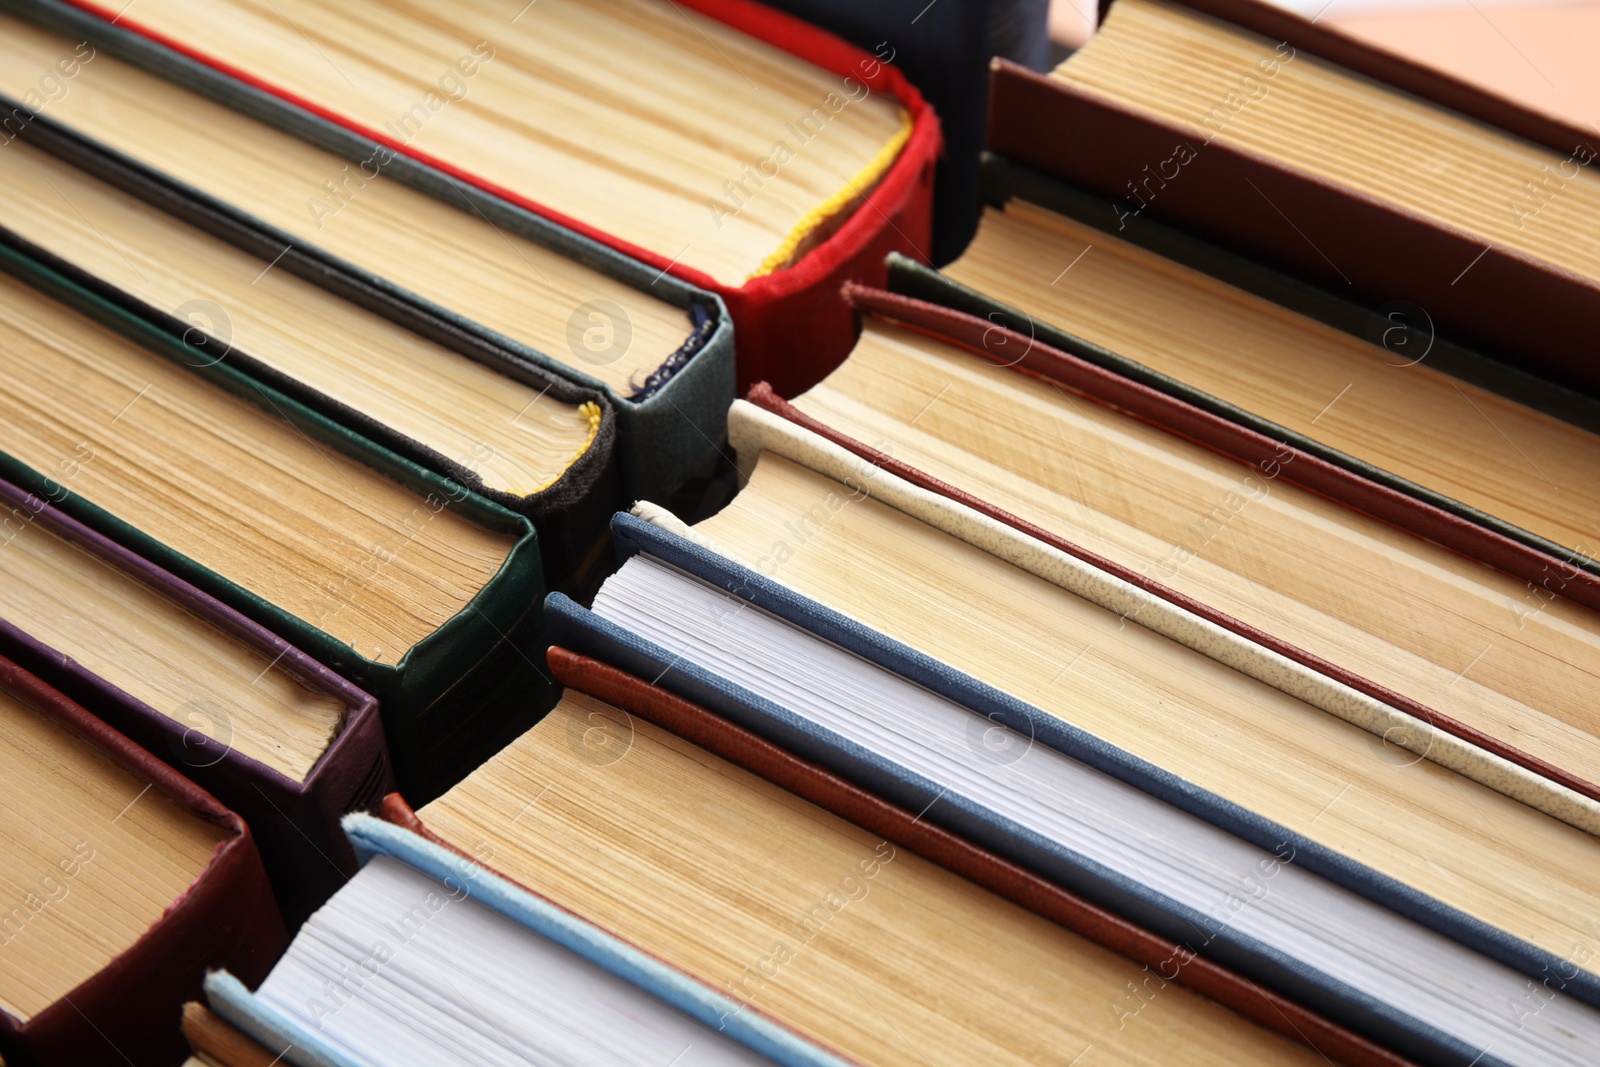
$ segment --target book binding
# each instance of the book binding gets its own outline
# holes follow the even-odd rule
[[[44,717],[55,722],[183,808],[227,832],[204,872],[132,946],[113,959],[110,964],[24,1023],[8,1013],[0,1012],[0,1049],[9,1059],[100,1067],[177,1061],[184,1053],[184,1041],[175,1023],[183,1003],[196,997],[205,971],[223,966],[253,977],[264,977],[287,942],[287,934],[248,826],[209,794],[17,664],[0,657],[0,686]]]
[[[924,820],[920,814],[891,803],[672,692],[600,660],[554,645],[547,654],[550,667],[560,684],[583,692],[681,737],[790,792],[966,878],[1008,900],[1144,966],[1164,981],[1173,980],[1233,1009],[1251,1021],[1350,1067],[1397,1067],[1407,1061],[1290,1000],[1243,980],[1238,975],[1098,906],[981,847]]]
[[[933,174],[942,144],[937,117],[914,86],[896,69],[873,55],[800,20],[749,0],[680,0],[683,6],[899,101],[909,115],[910,132],[903,147],[861,204],[838,228],[788,268],[766,272],[735,287],[544,206],[523,195],[412,148],[235,68],[90,0],[29,0],[30,7],[68,5],[89,17],[78,31],[154,71],[356,161],[367,156],[375,144],[389,148],[395,155],[386,172],[427,192],[472,188],[722,298],[739,333],[738,379],[741,389],[760,379],[791,395],[810,386],[845,358],[854,341],[854,321],[835,296],[843,281],[857,279],[882,283],[884,257],[891,251],[930,259]],[[129,34],[143,40],[139,48],[129,47]]]
[[[1575,974],[1562,991],[1588,1004],[1600,1006],[1600,978],[1549,953],[1131,754],[776,583],[753,570],[667,528],[624,514],[614,519],[613,532],[623,558],[642,551],[933,692],[999,722],[1269,852],[1292,847],[1296,865],[1537,981],[1548,973]],[[758,733],[777,744],[848,777],[856,771],[870,779],[869,788],[903,807],[921,811],[938,796],[844,745],[833,744],[789,712],[676,657],[555,594],[550,595],[546,609],[548,631],[553,642],[641,675]],[[1268,961],[1266,966],[1300,998],[1347,1025],[1368,1029],[1346,1018],[1353,1000],[1285,960]],[[1387,1037],[1432,1048],[1463,1047],[1447,1035],[1422,1032],[1381,1006],[1367,1005]],[[1120,902],[1136,907],[1137,920],[1158,929],[1174,920],[1166,907],[1143,899],[1139,887],[1125,884],[1112,887]],[[960,832],[1004,854],[1015,843],[1009,834],[998,837],[986,819],[961,812]],[[1046,862],[1052,878],[1067,877],[1070,886],[1083,893],[1092,881],[1072,886],[1083,872],[1059,856]],[[1249,970],[1255,950],[1243,945],[1222,962]],[[1036,847],[1028,847],[1026,862],[1040,859]],[[956,811],[960,806],[945,799],[940,810]]]
[[[1330,288],[1351,289],[1375,306],[1400,295],[1425,308],[1438,326],[1508,363],[1589,394],[1600,392],[1600,370],[1582,356],[1600,318],[1600,284],[1529,256],[1496,246],[1473,234],[1369,197],[1251,150],[1220,142],[1204,131],[1175,124],[1000,59],[991,82],[989,149],[1108,197],[1107,209],[1126,225],[1140,225],[1143,201],[1128,196],[1133,183],[1181,150],[1184,160],[1176,178],[1163,183],[1148,212]],[[1600,155],[1600,140],[1593,133],[1517,105],[1256,0],[1187,0],[1187,6],[1342,66],[1561,153]]]
[[[448,507],[481,526],[512,537],[515,544],[496,575],[458,612],[393,663],[372,660],[309,621],[298,618],[140,531],[50,477],[0,453],[0,476],[200,589],[277,634],[378,699],[397,780],[419,796],[437,794],[532,722],[556,694],[522,646],[531,644],[544,589],[537,537],[527,520],[362,437],[234,369],[225,361],[198,368],[181,340],[128,313],[39,262],[0,244],[0,268],[83,314],[296,428],[299,432],[416,492],[420,508],[434,513]]]
[[[376,700],[283,639],[191,585],[56,509],[46,500],[0,480],[0,508],[5,510],[6,545],[34,524],[162,594],[197,617],[252,648],[304,686],[337,698],[345,709],[339,732],[303,781],[297,781],[141,701],[64,654],[43,644],[13,622],[0,617],[0,653],[34,673],[136,744],[160,758],[242,817],[250,826],[287,922],[296,926],[356,870],[355,856],[337,822],[348,811],[368,809],[394,786]]]
[[[715,458],[714,443],[723,439],[726,405],[733,391],[735,354],[732,324],[722,298],[535,213],[399,155],[382,170],[435,197],[466,208],[502,230],[535,242],[685,311],[690,323],[685,341],[656,374],[625,395],[579,369],[425,299],[229,204],[65,127],[49,115],[8,106],[23,138],[238,246],[268,259],[283,254],[278,264],[367,308],[517,377],[555,375],[571,389],[599,392],[610,404],[616,420],[616,454],[624,496],[666,498]],[[211,71],[199,62],[61,0],[7,0],[1,7],[48,29],[90,41],[110,55],[216,99],[356,164],[371,158],[373,143]],[[540,506],[560,506],[560,493]]]
[[[846,1067],[837,1056],[681,971],[431,837],[373,816],[357,814],[346,817],[343,826],[363,864],[375,855],[390,856],[442,882],[467,888],[471,898],[643,990],[701,1023],[785,1067]],[[290,1047],[284,1058],[300,1067],[357,1067],[305,1028],[253,997],[243,983],[226,974],[208,976],[206,990],[211,1009],[269,1048]],[[410,811],[392,800],[385,810]]]
[[[1559,562],[1538,577],[1541,587],[1559,591],[1568,580],[1565,573],[1575,567],[1600,575],[1600,561],[1295,431],[1145,365],[1031,316],[904,257],[890,256],[888,290],[961,311],[1009,329],[1174,397],[1376,483],[1525,545]],[[1150,218],[1135,227],[1116,228],[1108,203],[1090,192],[992,153],[983,159],[984,192],[987,202],[999,207],[1015,197],[1065,216],[1353,336],[1370,336],[1375,322],[1388,322],[1370,308]],[[1600,402],[1439,336],[1417,333],[1431,367],[1593,433],[1600,433]],[[993,353],[1006,362],[1017,353]]]
[[[1025,335],[1001,323],[911,297],[853,286],[845,297],[862,312],[964,349],[1000,369],[1044,378],[1087,400],[1102,404],[1194,441],[1258,470],[1276,470],[1278,478],[1531,582],[1547,582],[1555,570],[1567,576],[1558,593],[1588,608],[1600,607],[1600,576],[1563,566],[1561,562],[1419,500],[1372,483],[1356,473],[1258,433],[1067,350],[1055,349],[1041,330]],[[749,403],[847,451],[869,465],[976,512],[1095,567],[1246,640],[1320,674],[1589,800],[1600,802],[1600,783],[1592,782],[1325,659],[1020,518],[830,428],[758,384],[750,392]],[[1499,776],[1490,767],[1463,770],[1486,784]],[[1594,833],[1600,822],[1584,822],[1584,828]]]

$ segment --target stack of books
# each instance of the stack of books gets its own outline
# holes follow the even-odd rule
[[[0,682],[10,803],[0,815],[0,1052],[6,1063],[338,1067],[457,1063],[1590,1065],[1600,1054],[1600,378],[1581,352],[1600,323],[1600,139],[1250,0],[1114,0],[1095,39],[1049,74],[997,58],[982,158],[967,114],[946,148],[928,99],[949,100],[1025,4],[957,3],[926,28],[795,1],[857,44],[749,0],[478,0],[437,11],[397,2],[17,0],[0,13],[1,173]]]

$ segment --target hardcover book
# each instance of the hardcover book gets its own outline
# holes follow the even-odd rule
[[[337,824],[343,813],[370,808],[393,784],[376,702],[369,696],[282,639],[184,581],[73,520],[42,498],[0,481],[0,506],[5,516],[0,554],[0,653],[37,675],[110,726],[211,793],[248,822],[287,921],[296,925],[355,870],[355,858]]]
[[[556,594],[548,609],[555,634],[712,707],[933,822],[967,837],[1283,994],[1294,997],[1371,1039],[1426,1062],[1465,1062],[1477,1056],[1503,1063],[1581,1062],[1600,1046],[1600,1013],[1579,998],[1556,997],[1537,1021],[1502,1009],[1517,1000],[1538,964],[1504,967],[1506,935],[1462,921],[1466,917],[1300,835],[1258,817],[1004,694],[681,538],[622,516],[616,526],[623,550],[637,552],[602,588],[591,614]]]
[[[348,158],[191,90],[138,68],[153,46],[63,3],[13,5],[0,21],[0,93],[7,97],[4,141],[32,144],[257,257],[276,274],[293,274],[530,385],[541,367],[607,397],[615,410],[618,456],[626,494],[664,502],[714,461],[734,376],[732,327],[720,299],[485,192],[435,176],[431,195],[393,177],[403,161],[368,147]],[[197,332],[218,325],[193,305],[179,319]],[[464,92],[474,76],[457,72]]]
[[[0,916],[0,1053],[12,1064],[110,1065],[175,1063],[185,1046],[175,1024],[182,1003],[195,997],[207,969],[223,967],[253,976],[263,975],[288,940],[250,832],[243,821],[194,784],[17,665],[0,658],[0,754],[7,797],[0,809],[0,882],[6,894]]]
[[[1178,398],[1295,450],[1352,471],[1388,499],[1402,493],[1446,514],[1429,523],[1428,536],[1523,576],[1537,599],[1594,582],[1600,494],[1587,472],[1600,462],[1600,403],[1466,348],[1426,328],[1426,319],[1412,303],[1373,309],[1149,220],[1119,230],[1102,199],[996,158],[987,171],[993,203],[967,252],[938,275],[901,260],[891,270],[896,290],[957,307]]]
[[[422,796],[444,787],[539,714],[541,673],[522,648],[537,627],[542,585],[537,540],[527,520],[351,432],[222,362],[198,367],[193,348],[0,245],[0,302],[5,309],[4,372],[11,386],[0,395],[0,470],[11,481],[272,630],[378,699],[397,779]]]
[[[882,279],[882,258],[892,250],[928,259],[933,171],[941,142],[936,119],[915,88],[879,54],[859,49],[789,16],[746,0],[564,2],[525,7],[484,3],[429,17],[385,0],[359,5],[295,4],[279,13],[238,6],[158,4],[130,14],[83,2],[74,5],[100,21],[86,32],[90,41],[317,142],[354,162],[382,152],[385,172],[454,199],[458,188],[474,188],[549,219],[723,298],[739,331],[741,381],[768,380],[781,389],[802,389],[846,354],[854,324],[834,296],[847,278]],[[693,116],[708,99],[720,108],[715,137]],[[333,50],[324,63],[297,26]]]
[[[500,876],[473,857],[371,816],[351,815],[344,824],[364,863],[360,872],[305,924],[281,960],[253,992],[226,971],[207,976],[206,993],[212,1011],[288,1063],[308,1067],[402,1067],[409,1064],[550,1063],[593,1064],[675,1062],[688,1067],[731,1067],[771,1062],[793,1067],[841,1067],[839,1058],[755,1012],[741,1013],[735,1001],[551,901]]]
[[[1047,3],[1037,0],[948,0],[931,7],[923,0],[899,0],[862,4],[839,0],[771,0],[769,5],[798,16],[873,52],[902,70],[937,112],[945,146],[935,170],[931,256],[933,264],[942,264],[958,256],[975,231],[980,205],[979,156],[985,144],[990,60],[997,55],[1038,71],[1048,68],[1050,44],[1046,24]]]
[[[778,1026],[848,1062],[912,1065],[934,1056],[947,1061],[1017,1064],[1078,1056],[1088,1047],[1111,1063],[1143,1063],[1177,1053],[1196,1064],[1321,1063],[1323,1058],[1294,1039],[1250,1023],[1179,983],[1162,988],[1151,1014],[1124,1022],[1115,1011],[1151,974],[1139,964],[912,852],[881,828],[843,819],[783,786],[732,764],[698,743],[576,690],[569,690],[554,712],[443,797],[417,812],[418,828],[709,988],[722,1004],[724,1032],[755,1021]]]
[[[1260,1026],[1306,1046],[1336,1062],[1350,1064],[1397,1064],[1405,1061],[1291,1001],[1271,993],[1179,945],[1115,915],[997,855],[927,821],[926,811],[901,808],[770,742],[705,707],[607,663],[555,645],[548,653],[553,676],[569,689],[605,701],[622,714],[638,718],[685,739],[847,821],[880,835],[895,847],[905,849],[1145,967],[1147,976],[1131,995],[1111,1004],[1112,1013],[1124,1028],[1169,981],[1213,999]],[[570,603],[557,616],[557,626],[599,645],[606,640]],[[1009,736],[992,721],[984,728],[996,735],[980,743],[994,749]]]
[[[846,294],[867,317],[856,351],[828,378],[790,404],[758,386],[750,400],[871,463],[1111,573],[1238,635],[1341,682],[1415,720],[1408,728],[1383,713],[1364,722],[1377,735],[1427,751],[1440,730],[1592,799],[1600,800],[1600,728],[1586,695],[1600,679],[1600,583],[1582,572],[1555,594],[1532,595],[1545,575],[1564,571],[1559,560],[1459,523],[1467,537],[1451,537],[1450,516],[1404,495],[1384,493],[1359,475],[1283,445],[1085,359],[977,317],[897,295],[857,288]],[[1504,775],[1498,760],[1456,767],[1491,786]],[[1476,563],[1463,550],[1499,564]]]
[[[1408,729],[1382,738],[1355,720],[1393,712],[1350,687],[1229,634],[1169,602],[935,493],[925,492],[822,440],[796,431],[745,436],[736,417],[734,439],[752,479],[727,509],[690,529],[652,508],[650,521],[679,530],[753,571],[1140,759],[1311,844],[1311,870],[1538,982],[1549,968],[1574,977],[1562,990],[1584,1006],[1594,1004],[1596,983],[1588,964],[1570,965],[1574,947],[1587,943],[1593,896],[1570,866],[1592,862],[1595,801],[1502,759],[1492,787],[1451,769],[1489,755],[1446,732],[1420,730],[1417,719],[1392,720]],[[1487,1025],[1518,1027],[1502,1014]],[[1353,877],[1351,860],[1372,875]]]
[[[183,1033],[195,1055],[185,1062],[184,1067],[273,1067],[274,1061],[283,1062],[281,1058],[224,1020],[198,1001],[190,1001],[183,1006],[182,1023]]]
[[[616,429],[613,406],[600,391],[577,386],[543,368],[465,344],[443,344],[325,289],[181,220],[29,143],[31,137],[0,154],[0,173],[13,193],[0,206],[0,242],[44,263],[86,288],[179,336],[192,352],[188,361],[200,367],[223,361],[425,467],[531,519],[539,533],[545,573],[551,585],[580,590],[597,560],[606,518],[618,502],[619,486],[613,457]],[[137,188],[132,176],[109,159],[95,159],[89,166]]]
[[[1047,77],[1000,62],[993,82],[989,147],[998,153],[1104,196],[1108,224],[1135,228],[1148,217],[1163,218],[1374,307],[1420,308],[1440,332],[1482,348],[1516,367],[1594,395],[1600,374],[1582,355],[1600,320],[1600,179],[1593,171],[1600,141],[1593,130],[1518,104],[1258,0],[1119,0],[1106,6],[1100,32]]]

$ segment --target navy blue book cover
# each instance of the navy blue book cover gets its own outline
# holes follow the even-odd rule
[[[980,208],[979,158],[986,141],[990,57],[999,55],[1038,70],[1046,69],[1050,53],[1046,26],[1047,0],[814,0],[765,0],[767,4],[813,23],[898,66],[931,103],[939,117],[946,145],[934,179],[934,247],[923,250],[937,266],[951,261],[962,252],[975,231]]]
[[[581,607],[558,593],[545,602],[548,640],[643,677],[901,806],[1180,944],[1203,938],[1202,954],[1370,1038],[1426,1063],[1486,1065],[1500,1061],[1272,948],[1007,820],[711,671],[696,665]],[[1538,981],[1552,972],[1565,977],[1575,969],[1535,947],[1222,798],[695,544],[635,517],[619,513],[611,527],[622,558],[643,552],[1039,743],[1046,745],[1128,784]],[[1600,1004],[1600,980],[1581,970],[1563,985],[1563,992],[1589,1004]]]

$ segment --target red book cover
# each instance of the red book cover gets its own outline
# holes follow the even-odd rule
[[[264,94],[489,193],[699,287],[718,293],[725,301],[736,328],[740,389],[763,379],[787,395],[803,391],[843,360],[855,341],[854,317],[837,300],[838,287],[848,279],[880,284],[885,280],[884,257],[895,251],[926,263],[930,258],[933,173],[942,145],[938,120],[917,89],[895,67],[884,64],[876,56],[799,19],[749,0],[677,0],[677,4],[787,52],[832,74],[851,79],[898,101],[910,117],[911,134],[892,164],[845,221],[791,265],[733,286],[540,203],[529,193],[493,182],[454,163],[407,147],[389,135],[207,54],[204,41],[161,32],[141,23],[138,15],[86,0],[66,0],[73,5]]]
[[[854,823],[1037,914],[1232,1009],[1262,1027],[1316,1050],[1331,1062],[1356,1067],[1401,1067],[1410,1062],[1303,1008],[1173,944],[957,836],[923,821],[917,814],[895,806],[798,757],[694,703],[610,665],[557,646],[550,648],[547,661],[557,681],[648,721],[844,819]],[[455,847],[431,833],[401,796],[393,793],[384,799],[380,816],[449,849]]]
[[[1171,943],[951,833],[923,821],[916,813],[897,807],[688,700],[612,666],[560,647],[551,647],[547,660],[557,681],[646,720],[838,816],[864,828],[1090,940],[1151,969],[1226,1006],[1265,1028],[1316,1050],[1331,1061],[1355,1067],[1396,1067],[1409,1062],[1305,1009]],[[385,800],[383,817],[424,834],[425,828],[398,796]]]

